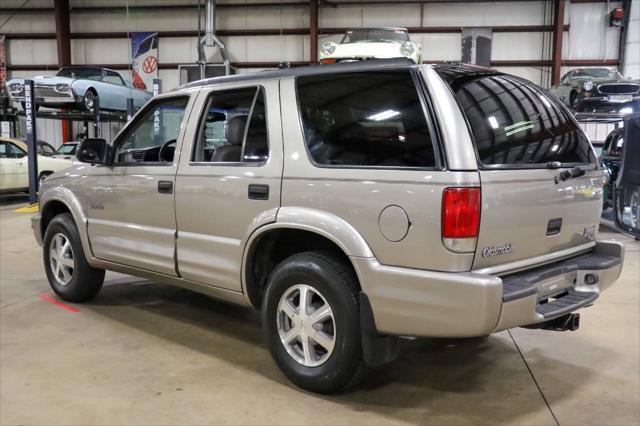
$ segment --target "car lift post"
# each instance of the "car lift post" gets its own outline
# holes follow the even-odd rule
[[[100,104],[99,97],[95,97],[93,108],[94,118],[94,138],[99,138],[100,136]]]
[[[37,203],[38,199],[37,195],[38,189],[38,176],[37,149],[36,110],[34,86],[34,80],[28,79],[24,81],[25,101],[25,110],[26,140],[27,144],[29,189],[29,202],[32,204]]]
[[[133,98],[127,98],[127,122],[131,120],[134,114],[134,102]]]

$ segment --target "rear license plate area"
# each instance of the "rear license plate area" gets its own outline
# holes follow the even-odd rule
[[[556,296],[565,292],[575,284],[575,273],[571,273],[569,274],[564,274],[547,279],[537,284],[538,301],[546,299],[550,297]]]

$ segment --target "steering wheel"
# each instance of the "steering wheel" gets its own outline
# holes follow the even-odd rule
[[[158,161],[163,162],[173,162],[175,151],[176,139],[172,139],[164,143],[161,147],[158,154]]]

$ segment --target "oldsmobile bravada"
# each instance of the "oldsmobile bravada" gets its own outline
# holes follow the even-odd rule
[[[33,219],[34,234],[43,247],[44,266],[52,289],[65,301],[88,302],[100,292],[106,269],[173,284],[261,310],[266,341],[279,368],[298,386],[317,392],[333,392],[356,384],[367,369],[394,358],[399,336],[473,337],[521,326],[573,331],[579,326],[577,310],[590,305],[620,276],[624,248],[619,243],[596,240],[605,176],[584,133],[566,108],[547,91],[526,80],[490,69],[458,65],[416,65],[404,60],[378,60],[365,62],[306,67],[201,80],[152,99],[121,131],[110,146],[101,139],[86,140],[78,150],[78,165],[49,177],[41,188],[39,213]]]

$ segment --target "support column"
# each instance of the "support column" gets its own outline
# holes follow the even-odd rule
[[[54,9],[56,29],[56,35],[58,59],[58,67],[71,66],[70,30],[70,23],[69,0],[54,0]],[[67,142],[73,138],[70,134],[73,127],[72,122],[68,120],[64,120],[62,123],[62,141],[63,143]]]
[[[310,21],[310,61],[313,65],[318,62],[318,0],[310,0],[310,7],[309,11]]]
[[[565,0],[555,0],[554,9],[553,49],[552,72],[552,84],[557,84],[561,77],[562,53],[563,34],[564,26],[564,20]]]
[[[60,67],[72,65],[71,64],[70,33],[70,23],[69,0],[54,0],[54,6],[56,29],[56,33],[58,57],[58,64]]]

